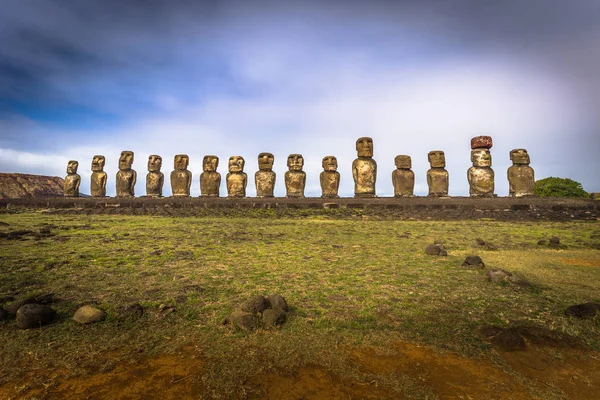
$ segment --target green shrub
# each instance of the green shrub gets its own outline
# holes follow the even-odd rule
[[[550,177],[535,181],[534,194],[538,196],[555,197],[567,197],[571,198],[580,197],[588,197],[588,193],[583,188],[582,184],[576,181],[566,178]]]

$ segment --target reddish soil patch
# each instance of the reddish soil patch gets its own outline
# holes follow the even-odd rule
[[[570,259],[564,258],[560,260],[564,264],[580,266],[596,267],[600,267],[600,259]]]

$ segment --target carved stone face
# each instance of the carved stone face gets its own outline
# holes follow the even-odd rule
[[[119,161],[119,169],[122,170],[130,170],[133,163],[134,157],[134,153],[131,151],[122,151],[121,154]]]
[[[101,155],[95,155],[93,158],[92,165],[91,167],[92,171],[98,172],[103,171],[103,169],[105,165],[105,157]]]
[[[358,157],[373,157],[373,142],[372,138],[368,137],[360,137],[356,142],[356,148],[358,155]]]
[[[445,155],[443,151],[441,151],[435,150],[428,153],[428,160],[432,168],[445,168],[446,165],[445,160]]]
[[[303,166],[304,162],[303,156],[299,154],[290,154],[287,160],[287,164],[289,171],[302,171]]]
[[[208,155],[203,158],[203,171],[206,172],[215,172],[217,169],[219,161],[219,157],[212,155]]]
[[[336,157],[332,156],[327,156],[323,158],[322,162],[322,166],[324,170],[324,171],[329,172],[337,171],[338,165]]]
[[[260,153],[258,157],[258,161],[259,169],[262,171],[268,171],[272,170],[273,165],[274,161],[274,157],[273,154],[269,153]]]
[[[150,155],[148,161],[148,171],[153,172],[158,172],[161,170],[162,164],[162,157],[158,155]]]
[[[243,172],[245,162],[242,156],[231,156],[229,159],[229,171],[230,173],[234,173]]]
[[[492,162],[490,150],[483,148],[479,148],[471,151],[471,159],[473,166],[478,167],[490,167]]]
[[[72,160],[68,162],[67,170],[67,174],[75,174],[77,173],[78,165],[78,161]]]
[[[526,149],[515,149],[510,152],[510,158],[513,163],[514,164],[530,165],[530,158]]]
[[[399,169],[410,169],[412,165],[411,158],[410,156],[404,155],[397,155],[394,160],[396,167]]]
[[[174,156],[174,169],[179,170],[186,170],[188,166],[189,162],[189,158],[188,155],[184,154],[179,154]]]

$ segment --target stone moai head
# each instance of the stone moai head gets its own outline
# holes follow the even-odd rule
[[[413,166],[412,165],[411,157],[407,155],[397,155],[394,160],[396,168],[399,169],[409,169]]]
[[[212,155],[208,155],[203,157],[203,171],[206,172],[214,172],[216,171],[218,167],[219,159],[217,156]]]
[[[445,168],[446,164],[445,159],[445,155],[443,151],[435,150],[434,151],[430,151],[428,154],[428,160],[432,168]]]
[[[525,165],[529,165],[530,163],[530,158],[528,153],[526,149],[513,149],[510,153],[510,159],[513,163],[514,164]]]
[[[302,171],[303,166],[304,162],[303,156],[300,154],[290,154],[287,160],[287,164],[289,171]]]
[[[245,162],[242,156],[231,156],[229,159],[229,172],[232,173],[239,173],[243,172]]]
[[[126,171],[131,169],[134,159],[134,153],[131,151],[122,151],[119,160],[119,169],[122,170]]]
[[[360,137],[356,142],[356,148],[358,155],[358,157],[373,157],[373,142],[372,138],[368,137]]]
[[[68,162],[67,170],[67,174],[77,174],[78,166],[78,161],[74,160],[72,160]]]
[[[150,155],[148,161],[148,171],[151,172],[158,172],[161,170],[162,164],[162,157],[158,155]]]
[[[92,171],[97,172],[102,172],[105,165],[105,157],[101,155],[95,155],[93,158],[91,167]]]
[[[478,167],[491,167],[492,160],[490,150],[486,148],[476,148],[471,151],[471,159],[473,166]]]
[[[273,166],[274,161],[274,157],[273,154],[264,152],[258,155],[258,162],[259,170],[262,171],[271,171]]]
[[[337,171],[338,165],[336,157],[332,156],[327,156],[323,158],[322,162],[322,166],[325,172],[333,172]]]
[[[184,154],[179,154],[174,156],[174,169],[177,170],[186,170],[189,164],[189,159],[188,155]]]

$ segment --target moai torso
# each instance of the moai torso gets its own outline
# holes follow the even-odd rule
[[[260,153],[258,157],[259,170],[255,174],[255,181],[257,197],[274,197],[274,189],[276,178],[276,174],[272,170],[274,159],[273,153]]]
[[[428,153],[428,159],[431,167],[427,172],[427,181],[429,189],[428,195],[434,197],[444,197],[448,196],[449,180],[449,175],[445,167],[445,155],[443,151],[435,150]]]
[[[340,175],[337,171],[338,166],[336,157],[331,156],[327,156],[323,158],[322,165],[324,171],[320,173],[320,182],[322,193],[322,198],[339,198],[338,192],[339,188],[340,180]]]
[[[146,195],[149,197],[162,197],[162,193],[164,181],[164,174],[160,170],[162,166],[162,158],[157,155],[150,155],[148,162],[148,173],[146,177]]]
[[[371,138],[365,137],[357,139],[356,148],[359,157],[353,161],[352,168],[353,177],[355,184],[355,197],[375,197],[376,193],[375,186],[376,182],[377,166],[376,162],[372,159],[373,153],[373,142]]]
[[[78,165],[77,161],[71,160],[73,161],[69,161],[67,168],[67,175],[64,180],[64,197],[79,197],[79,189],[81,178],[77,173]]]
[[[189,162],[189,157],[184,154],[177,154],[174,159],[174,169],[171,173],[170,178],[172,190],[172,196],[179,197],[186,197],[190,196],[190,191],[192,179],[192,173],[187,169]]]
[[[507,172],[509,184],[509,196],[515,197],[532,196],[534,195],[534,185],[535,181],[533,168],[530,165],[530,158],[526,149],[515,149],[510,152],[510,158],[514,164],[510,167],[509,167]]]
[[[116,197],[134,197],[134,189],[137,178],[136,171],[132,170],[131,168],[134,158],[134,153],[130,151],[122,151],[119,161],[119,170],[116,175]]]
[[[228,194],[228,197],[246,197],[247,174],[243,172],[244,164],[245,164],[244,159],[240,156],[232,156],[229,160],[229,172],[226,177],[226,182]]]
[[[203,172],[200,176],[200,181],[201,197],[219,197],[220,191],[221,177],[220,173],[216,172],[218,165],[219,160],[217,156],[209,155],[204,157],[203,162]]]
[[[472,139],[471,144],[471,159],[473,166],[469,168],[467,172],[470,188],[469,192],[471,197],[494,197],[494,172],[491,167],[492,162],[490,150],[492,146],[492,139],[488,136],[479,136]]]
[[[299,154],[290,154],[287,161],[288,169],[285,174],[286,197],[304,197],[304,193],[306,180],[306,173],[302,170],[304,162],[303,156]]]
[[[103,170],[105,163],[105,157],[100,155],[94,155],[91,168],[92,172],[90,184],[90,195],[93,197],[106,197],[106,192],[107,174]]]
[[[392,172],[392,181],[394,189],[394,193],[395,197],[409,197],[413,196],[414,190],[414,174],[411,169],[412,161],[410,156],[400,155],[395,157],[395,164],[397,169]]]

